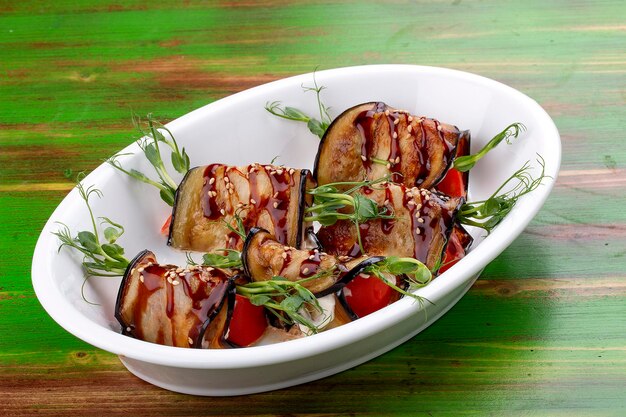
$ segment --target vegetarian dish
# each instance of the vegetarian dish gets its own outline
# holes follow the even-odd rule
[[[415,115],[380,102],[359,103],[332,120],[320,100],[320,119],[315,119],[294,108],[271,102],[266,108],[271,113],[285,119],[304,122],[321,139],[313,171],[297,167],[257,163],[245,166],[229,166],[216,161],[202,161],[208,165],[190,168],[189,157],[166,128],[148,117],[146,124],[138,120],[144,138],[138,143],[159,177],[155,180],[140,172],[124,167],[119,154],[108,161],[115,169],[158,188],[163,201],[172,206],[172,214],[163,227],[164,239],[171,247],[187,252],[188,265],[162,264],[148,248],[128,261],[118,240],[123,235],[124,227],[105,217],[106,228],[102,238],[93,221],[93,231],[81,231],[75,237],[66,225],[56,233],[62,245],[72,247],[84,255],[83,266],[89,276],[122,276],[115,313],[125,335],[149,342],[178,347],[207,349],[248,347],[303,337],[340,326],[379,310],[405,296],[419,303],[428,302],[414,292],[457,263],[467,252],[474,241],[465,226],[479,227],[489,232],[505,217],[519,198],[539,186],[543,177],[530,177],[527,164],[514,173],[488,200],[468,202],[469,171],[484,154],[504,140],[517,137],[524,128],[519,122],[509,125],[476,154],[470,154],[470,132],[431,118]],[[169,149],[173,168],[186,176],[177,185],[167,173],[162,153]],[[88,208],[90,196],[100,192],[94,188],[84,188],[79,181],[78,188]],[[193,251],[202,253],[202,261],[196,262]]]

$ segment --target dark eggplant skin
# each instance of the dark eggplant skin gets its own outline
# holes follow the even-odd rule
[[[149,342],[172,346],[191,348],[216,348],[229,347],[223,337],[231,312],[228,308],[234,301],[235,281],[236,277],[224,270],[208,267],[196,266],[182,269],[174,265],[159,265],[152,251],[144,250],[131,261],[122,279],[116,302],[115,317],[121,325],[123,334]],[[213,332],[211,340],[205,341],[205,334],[210,328]],[[219,329],[220,323],[226,326]]]
[[[211,252],[223,248],[240,250],[243,243],[242,239],[228,228],[226,222],[234,227],[236,215],[240,217],[246,231],[255,226],[261,226],[272,230],[279,242],[300,248],[310,222],[305,222],[305,209],[313,200],[305,191],[315,186],[311,172],[305,169],[299,170],[277,166],[254,164],[240,167],[221,164],[212,164],[207,166],[193,168],[188,171],[176,192],[167,244],[178,249]]]
[[[126,269],[120,285],[116,299],[114,315],[122,327],[122,334],[129,335],[130,324],[125,322],[125,321],[121,315],[121,307],[123,298],[128,287],[127,285],[130,278],[130,271],[145,259],[153,259],[156,263],[156,258],[155,254],[147,249],[139,252],[130,262]]]
[[[322,139],[316,156],[313,176],[319,185],[342,181],[360,181],[364,178],[374,180],[390,174],[393,181],[409,186],[418,186],[422,188],[430,188],[438,183],[445,175],[456,155],[457,144],[461,137],[469,135],[469,131],[461,131],[455,126],[439,122],[438,120],[414,116],[403,110],[398,110],[379,102],[368,102],[351,107],[333,120]],[[380,120],[386,116],[386,128],[382,128]],[[388,162],[387,167],[380,165],[380,160]],[[369,119],[377,121],[367,125]],[[373,163],[374,154],[378,162]],[[389,130],[393,131],[393,139]]]
[[[242,249],[241,255],[241,259],[243,267],[244,274],[251,278],[251,271],[249,265],[249,259],[248,259],[251,246],[254,238],[257,234],[261,233],[265,233],[269,234],[268,230],[256,227],[252,227],[248,233],[244,242],[244,245]]]
[[[376,256],[365,259],[361,262],[351,269],[346,273],[332,286],[320,292],[313,294],[318,298],[341,291],[347,284],[363,272],[363,270],[370,266],[385,260],[386,258],[382,256]]]

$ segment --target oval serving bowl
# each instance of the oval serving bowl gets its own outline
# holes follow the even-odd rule
[[[403,65],[375,65],[320,71],[315,74],[318,84],[325,86],[322,97],[334,117],[357,103],[379,101],[471,130],[474,152],[511,122],[523,122],[528,130],[511,145],[501,144],[471,170],[470,200],[487,198],[513,171],[529,161],[536,167],[537,153],[545,159],[546,179],[541,187],[521,199],[504,221],[488,236],[480,230],[473,230],[475,245],[463,260],[417,292],[432,302],[422,306],[406,297],[383,309],[349,324],[313,336],[272,345],[230,350],[206,350],[175,348],[145,342],[122,335],[113,311],[120,278],[92,278],[85,284],[85,298],[97,305],[87,304],[80,292],[85,278],[78,255],[68,250],[57,252],[59,243],[53,233],[62,221],[74,232],[89,229],[88,213],[75,188],[60,204],[44,227],[35,249],[32,268],[33,285],[40,302],[53,319],[73,335],[97,347],[118,355],[130,372],[155,385],[178,392],[199,395],[238,395],[272,390],[310,381],[342,371],[371,359],[410,339],[444,314],[465,294],[485,266],[503,251],[523,230],[539,210],[552,188],[559,169],[561,152],[558,131],[547,113],[532,99],[512,88],[484,77],[448,69]],[[303,93],[301,85],[313,85],[313,74],[306,74],[266,84],[228,97],[198,109],[168,124],[177,141],[186,148],[193,166],[218,162],[230,164],[268,163],[278,155],[277,163],[298,168],[312,168],[319,141],[303,124],[276,118],[264,110],[265,102],[277,100],[313,115],[317,114],[317,104],[313,93]],[[91,200],[95,216],[106,216],[127,227],[121,243],[129,257],[147,248],[155,252],[161,262],[185,264],[185,253],[169,248],[159,230],[171,211],[160,199],[155,189],[130,179],[104,163],[83,180],[85,186],[94,185],[103,192],[103,198]],[[123,160],[124,165],[148,173],[152,171],[135,143],[121,151],[132,154]]]

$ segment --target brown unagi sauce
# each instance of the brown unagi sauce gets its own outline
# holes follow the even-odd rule
[[[394,227],[396,222],[397,221],[393,218],[388,219],[384,218],[381,221],[381,228],[384,234],[390,234]],[[391,213],[394,206],[394,202],[392,193],[390,188],[387,184],[385,187],[385,202],[389,202],[383,207],[386,207],[387,211]],[[404,192],[404,187],[403,190]]]
[[[430,174],[430,160],[428,152],[427,141],[427,133],[424,125],[426,121],[418,119],[419,132],[419,136],[417,140],[413,141],[415,151],[418,156],[419,162],[419,169],[418,173],[416,177],[416,185],[420,186]]]
[[[303,278],[307,278],[314,275],[318,272],[321,261],[321,257],[320,253],[313,250],[308,251],[309,256],[300,266],[300,276]]]
[[[218,220],[221,216],[220,207],[218,207],[216,197],[212,197],[207,194],[210,192],[217,192],[217,180],[216,176],[217,170],[221,167],[226,167],[222,164],[211,164],[206,167],[204,173],[204,185],[202,191],[202,197],[201,202],[204,216],[210,220]]]

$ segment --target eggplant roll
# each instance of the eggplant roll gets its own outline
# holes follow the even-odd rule
[[[388,256],[411,257],[420,261],[432,270],[439,264],[455,221],[456,212],[463,202],[462,198],[451,198],[423,189],[385,182],[373,188],[363,188],[358,191],[374,201],[381,207],[386,207],[387,211],[394,214],[394,219],[376,219],[360,224],[358,229],[365,254],[372,256]],[[330,226],[322,226],[318,232],[318,237],[326,252],[333,255],[346,255],[354,257],[361,254],[358,242],[357,229],[353,222],[346,220],[340,220]]]
[[[149,251],[143,251],[130,264],[123,278],[117,298],[115,315],[122,327],[123,333],[138,339],[168,346],[202,348],[217,348],[228,347],[224,339],[235,295],[234,279],[226,271],[213,268],[196,266],[185,269],[172,265],[161,265],[157,263],[155,255]]]
[[[314,176],[319,185],[345,181],[362,181],[364,178],[374,180],[390,175],[391,180],[411,187],[430,188],[443,178],[456,154],[457,143],[462,140],[469,139],[470,131],[461,131],[455,126],[424,117],[413,116],[406,111],[394,109],[381,102],[371,102],[358,105],[347,110],[335,119],[329,127],[321,141],[315,164]]]
[[[367,267],[383,260],[385,257],[369,257],[365,256],[356,258],[345,256],[332,256],[316,249],[308,250],[301,250],[286,246],[275,240],[270,233],[263,229],[255,228],[249,232],[242,254],[242,261],[245,273],[254,281],[270,280],[275,276],[281,276],[292,281],[297,281],[312,278],[302,284],[319,298],[329,294],[335,293],[357,276]]]
[[[299,247],[310,224],[304,221],[304,210],[310,198],[306,194],[306,189],[314,186],[310,171],[292,169],[278,166],[254,164],[240,167],[214,164],[206,166],[193,168],[187,174],[178,188],[170,227],[168,244],[179,249],[206,252],[211,252],[221,248],[242,249],[243,239],[226,225],[237,229],[236,214],[241,218],[246,231],[256,226],[270,230],[277,240],[286,245]]]

